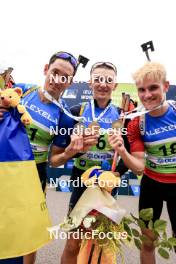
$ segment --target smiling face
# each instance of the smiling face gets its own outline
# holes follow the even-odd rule
[[[102,101],[107,103],[111,98],[113,90],[115,90],[116,86],[116,73],[112,69],[97,67],[99,68],[94,69],[91,74],[90,87],[92,88],[93,92],[93,97],[98,101]]]
[[[169,87],[169,83],[167,80],[165,67],[161,64],[156,62],[147,62],[133,74],[133,77],[137,86],[138,94],[140,100],[146,109],[151,110],[155,108],[160,105],[165,100],[166,92],[168,91]],[[165,110],[168,104],[164,103],[164,108],[162,107],[157,111],[158,113]]]
[[[151,80],[145,80],[145,81],[137,83],[136,82],[138,93],[139,98],[142,103],[147,110],[151,110],[158,106],[162,103],[165,98],[165,93],[168,91],[169,87],[169,82],[165,81],[166,82]]]
[[[62,59],[56,59],[53,63],[49,65],[45,65],[44,71],[45,77],[46,75],[44,87],[47,92],[56,99],[58,99],[64,90],[68,88],[72,82],[73,77],[74,73],[74,69],[70,62]]]

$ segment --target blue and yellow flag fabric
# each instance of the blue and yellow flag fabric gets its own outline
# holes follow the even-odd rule
[[[47,229],[51,225],[46,204],[45,197],[42,191],[36,166],[27,135],[24,127],[20,120],[20,116],[15,108],[13,108],[4,114],[4,118],[0,122],[0,259],[13,258],[13,257],[22,256],[37,250],[48,242],[50,241]]]

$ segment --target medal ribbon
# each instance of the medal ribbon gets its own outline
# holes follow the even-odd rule
[[[111,105],[111,101],[107,106],[103,111],[104,112],[100,112],[102,113],[97,117],[95,117],[95,109],[94,100],[91,100],[91,105],[92,117],[93,121],[97,122],[98,121],[100,120],[109,109]]]
[[[131,111],[124,113],[121,118],[126,119],[131,119],[131,120],[135,118],[135,117],[142,116],[142,115],[153,111],[158,109],[163,106],[163,105],[165,101],[165,98],[158,106],[153,108],[154,109],[148,110],[146,110],[143,106],[139,106],[134,109]],[[134,111],[138,111],[134,113],[133,113]],[[142,110],[143,109],[145,110]]]
[[[56,105],[68,116],[76,121],[80,122],[84,122],[85,120],[85,118],[83,117],[79,117],[72,115],[69,111],[65,109],[59,97],[59,100],[57,100],[54,98],[42,87],[41,89],[43,94],[45,97],[46,98],[50,101]]]

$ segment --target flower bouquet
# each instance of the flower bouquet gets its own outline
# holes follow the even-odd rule
[[[82,182],[87,186],[87,188],[63,224],[60,225],[61,229],[67,231],[73,230],[78,228],[82,234],[82,241],[80,250],[77,261],[78,264],[89,263],[93,264],[97,263],[116,264],[116,257],[117,253],[121,254],[121,244],[120,240],[125,240],[127,233],[124,229],[122,224],[120,223],[125,213],[124,209],[119,208],[115,199],[110,194],[113,188],[120,185],[120,178],[116,177],[111,171],[103,171],[99,166],[95,166],[84,172],[81,178]]]
[[[129,216],[125,216],[125,210],[120,208],[117,204],[117,201],[112,197],[110,193],[113,188],[113,185],[110,189],[110,183],[115,186],[120,185],[120,179],[115,176],[111,171],[102,171],[100,167],[93,167],[82,174],[82,180],[88,187],[78,201],[76,205],[63,223],[59,225],[62,230],[67,231],[73,231],[79,228],[82,241],[79,253],[77,260],[77,264],[116,264],[118,254],[120,255],[123,263],[124,263],[122,248],[122,244],[130,245],[129,244],[136,246],[140,251],[143,242],[151,244],[150,239],[146,236],[144,230],[149,228],[156,238],[152,238],[155,247],[158,251],[159,255],[165,259],[169,259],[170,253],[174,251],[176,247],[176,238],[172,237],[167,237],[166,231],[167,221],[160,219],[153,222],[153,209],[149,208],[141,210],[138,218],[132,214]]]

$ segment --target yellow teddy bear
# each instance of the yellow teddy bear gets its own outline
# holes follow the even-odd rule
[[[95,185],[95,184],[104,189],[110,193],[115,187],[120,186],[120,177],[116,177],[112,171],[107,171],[103,170],[100,166],[93,166],[84,172],[81,177],[81,181],[83,182],[85,186],[89,187]]]
[[[13,108],[17,107],[18,112],[21,114],[22,114],[21,119],[22,123],[25,125],[29,125],[32,123],[32,119],[30,115],[27,111],[25,107],[26,106],[20,105],[20,99],[23,93],[21,88],[17,87],[18,88],[11,88],[3,90],[0,90],[0,107],[7,108],[7,109],[11,107]]]

